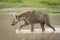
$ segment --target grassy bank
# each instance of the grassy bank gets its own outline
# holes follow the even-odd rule
[[[60,0],[20,0],[22,1],[14,0],[8,0],[6,1],[2,0],[4,1],[0,2],[0,8],[7,7],[16,7],[27,6],[40,7],[55,7],[53,8],[58,7],[60,8]]]
[[[48,13],[49,12],[49,13],[60,13],[60,0],[3,0],[2,1],[0,0],[0,8],[9,8],[10,7],[11,8],[11,7],[36,7],[36,8],[48,8],[46,9]],[[47,9],[48,9],[48,10]],[[59,10],[58,10],[59,9]]]

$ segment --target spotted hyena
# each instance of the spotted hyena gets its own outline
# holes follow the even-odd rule
[[[47,26],[53,29],[53,31],[55,31],[54,27],[51,26],[50,22],[49,15],[40,11],[28,11],[26,12],[21,13],[23,14],[15,15],[14,21],[13,19],[12,24],[13,25],[14,25],[20,21],[20,20],[24,20],[25,23],[19,27],[19,30],[23,27],[27,25],[31,24],[31,30],[32,32],[34,28],[34,24],[39,23],[41,25],[42,31],[45,31],[44,25],[46,24]]]

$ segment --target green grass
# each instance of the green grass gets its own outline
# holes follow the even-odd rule
[[[58,4],[60,8],[60,0],[21,0],[21,2],[19,2],[15,0],[9,0],[6,2],[0,2],[0,8],[9,7],[17,7],[26,6],[31,7],[29,6],[34,7],[49,7],[47,6],[52,7],[54,6],[57,7]]]
[[[4,1],[0,2],[0,8],[4,8],[15,7],[30,7],[43,8],[50,8],[48,10],[46,9],[47,12],[52,13],[60,13],[60,10],[57,10],[57,8],[60,9],[60,0],[6,0],[8,1],[4,0],[6,1],[2,0]]]

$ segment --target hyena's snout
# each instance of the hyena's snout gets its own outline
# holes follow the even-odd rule
[[[19,22],[17,20],[13,20],[15,21],[12,21],[11,25],[14,25]]]

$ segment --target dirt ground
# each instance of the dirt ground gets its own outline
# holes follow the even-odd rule
[[[19,23],[14,26],[11,26],[11,21],[13,20],[13,16],[8,14],[0,14],[0,40],[60,40],[60,33],[56,33],[52,32],[50,33],[45,33],[41,32],[43,33],[33,34],[35,33],[27,34],[18,34],[20,35],[16,34],[15,30],[22,24],[25,23],[23,21]],[[60,15],[50,15],[51,20],[51,24],[55,27],[53,28],[60,28]],[[38,25],[37,23],[35,26],[35,30],[37,27],[39,30],[40,26],[39,23]],[[21,28],[24,29],[30,29],[30,25],[26,26],[28,27]],[[47,28],[49,27],[44,27]]]

